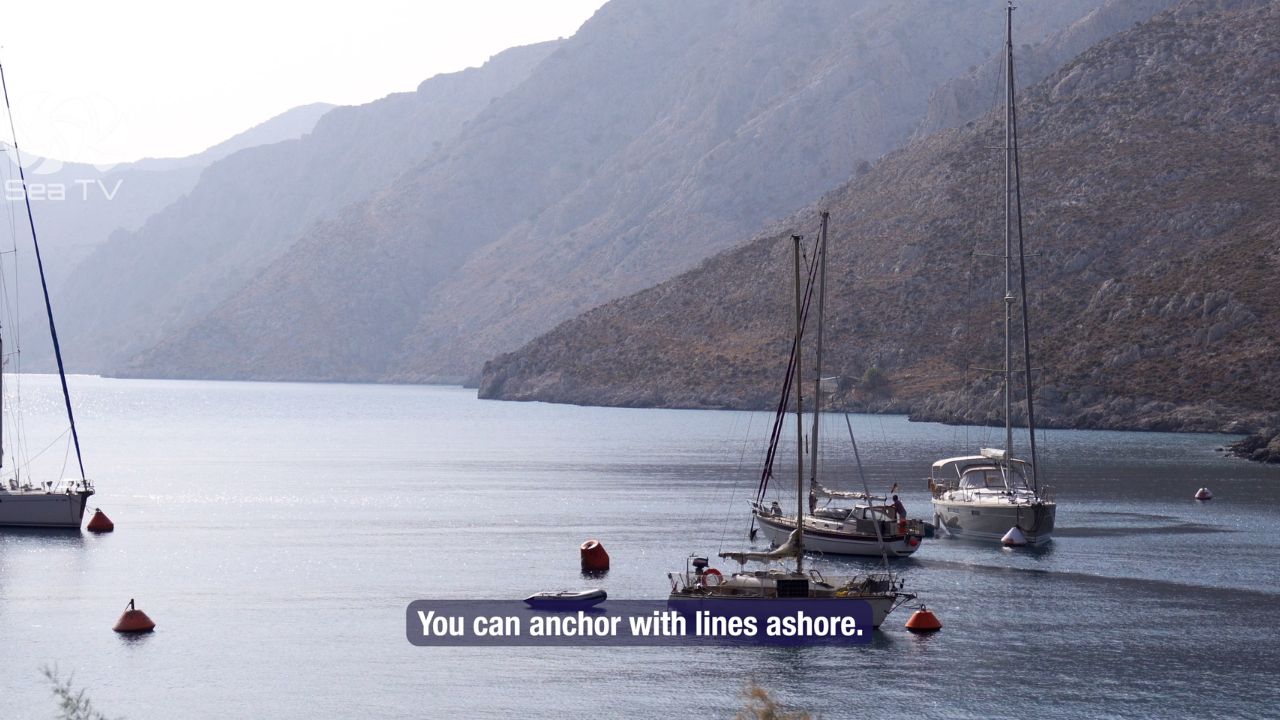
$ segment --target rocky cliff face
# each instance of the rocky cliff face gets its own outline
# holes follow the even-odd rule
[[[1224,449],[1234,456],[1258,462],[1263,462],[1273,464],[1280,464],[1280,431],[1271,426],[1259,430],[1242,439],[1230,444]]]
[[[223,158],[204,169],[190,190],[132,231],[119,232],[83,261],[59,290],[58,314],[65,355],[74,371],[103,373],[215,308],[279,256],[313,224],[374,192],[456,135],[471,118],[524,79],[557,46],[554,42],[509,50],[491,59],[485,66],[428,79],[414,92],[396,94],[363,106],[332,108],[304,137],[252,147],[229,147]]]
[[[1016,78],[1018,91],[1036,84],[1082,52],[1115,33],[1128,29],[1177,4],[1177,0],[1108,0],[1059,31],[1047,33],[1043,42],[1029,42],[1025,35],[1024,22],[1019,22]],[[918,139],[940,130],[960,126],[985,114],[1002,96],[1004,84],[1004,55],[996,52],[982,64],[971,69],[968,74],[946,81],[931,94],[926,114],[913,136]]]
[[[45,262],[45,270],[56,308],[63,307],[65,281],[75,268],[118,231],[134,232],[151,216],[189,192],[205,167],[239,150],[301,137],[310,131],[331,105],[320,103],[291,109],[200,153],[183,158],[149,158],[133,162],[102,167],[31,156],[23,152],[22,157]],[[30,316],[43,325],[45,321],[39,281],[24,281],[37,275],[25,218],[15,225],[21,283],[17,283],[17,308],[40,309]],[[15,154],[7,144],[0,143],[5,155],[0,160],[0,176],[5,182],[4,195],[19,205],[15,208],[20,216],[21,195]],[[40,335],[34,333],[23,342],[27,368],[51,366],[51,350]],[[21,106],[16,109],[21,124]]]
[[[474,377],[487,357],[514,347],[585,309],[665,279],[734,243],[765,221],[800,206],[907,139],[926,112],[931,91],[991,55],[1002,9],[977,0],[928,6],[902,0],[799,2],[649,2],[614,0],[552,54],[522,83],[478,114],[458,136],[366,201],[314,227],[246,288],[135,359],[121,372],[151,376],[423,381]],[[1047,3],[1025,40],[1033,43],[1089,14],[1099,0]]]
[[[1174,430],[1235,430],[1267,423],[1280,405],[1280,187],[1280,38],[1280,7],[1273,3],[1191,1],[1099,44],[1021,96],[1019,109],[1028,272],[1039,419],[1049,425]],[[481,396],[597,404],[764,408],[775,402],[789,341],[791,231],[814,237],[818,209],[833,213],[825,374],[843,377],[837,406],[904,412],[923,419],[996,423],[1000,410],[998,381],[980,368],[998,367],[1002,268],[1002,191],[1002,112],[926,137],[739,249],[721,254],[676,279],[593,310],[485,366]]]

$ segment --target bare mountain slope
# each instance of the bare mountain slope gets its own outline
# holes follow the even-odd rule
[[[377,190],[454,136],[478,112],[521,81],[555,46],[555,42],[508,50],[491,59],[485,66],[430,78],[414,92],[395,94],[363,106],[335,108],[324,115],[310,133],[298,139],[236,150],[203,170],[196,185],[134,231],[117,233],[84,261],[60,289],[59,316],[66,357],[74,370],[101,373],[218,306],[288,248],[309,226]]]
[[[46,272],[54,294],[55,306],[61,306],[60,286],[76,267],[117,230],[134,231],[154,214],[192,189],[204,167],[238,150],[304,136],[332,106],[318,103],[288,110],[195,155],[179,158],[149,158],[129,163],[101,166],[33,156],[24,152],[22,158],[33,202],[33,210],[46,258]],[[18,183],[16,155],[7,144],[0,143],[6,157],[0,160],[0,175],[9,198],[16,201],[22,196]],[[34,308],[41,303],[38,282],[20,284],[19,307]],[[24,261],[28,260],[29,232],[22,221],[15,225]],[[18,131],[21,136],[23,116],[20,105],[15,108]],[[29,343],[32,358],[39,354],[40,344]],[[34,272],[34,261],[23,264],[23,273]]]
[[[1019,91],[1039,82],[1085,50],[1117,32],[1125,30],[1177,4],[1177,0],[1108,0],[1068,26],[1039,43],[1027,42],[1023,35],[1022,21],[1019,25],[1018,69],[1015,77]],[[922,137],[942,129],[956,127],[977,118],[1001,101],[1004,84],[1003,54],[994,53],[987,61],[972,69],[969,74],[947,81],[931,94],[927,114],[916,130],[915,137]],[[1029,12],[1039,12],[1039,6],[1028,7]]]
[[[311,231],[251,284],[208,315],[134,359],[122,372],[141,375],[308,379],[440,380],[476,377],[485,358],[512,348],[591,306],[669,277],[741,239],[750,229],[815,197],[906,140],[925,115],[932,90],[993,53],[990,28],[999,26],[1001,7],[977,0],[936,4],[910,0],[710,2],[616,0],[605,6],[519,86],[487,107],[459,136],[368,201]],[[1026,40],[1032,43],[1086,16],[1101,0],[1047,3],[1028,14]]]
[[[1280,3],[1193,0],[1092,48],[1053,76],[1023,93],[1020,107],[1027,239],[1033,253],[1029,275],[1042,418],[1054,425],[1164,429],[1235,429],[1265,422],[1280,406],[1280,165],[1280,35]],[[884,158],[875,168],[742,248],[723,253],[676,279],[593,310],[487,365],[480,391],[483,397],[620,405],[766,407],[774,398],[788,343],[790,231],[814,235],[817,210],[830,207],[833,227],[827,373],[846,378],[836,402],[849,407],[904,411],[926,419],[993,421],[999,408],[995,382],[976,368],[998,366],[999,261],[980,254],[1000,253],[1001,113],[935,134]]]

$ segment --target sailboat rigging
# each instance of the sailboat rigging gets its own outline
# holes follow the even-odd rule
[[[884,573],[870,573],[861,577],[827,578],[813,569],[805,570],[806,533],[797,528],[791,531],[784,541],[771,550],[757,551],[719,552],[720,558],[738,563],[743,568],[727,576],[712,567],[706,557],[691,556],[684,572],[668,573],[671,584],[670,602],[681,607],[697,606],[700,602],[745,599],[789,599],[864,600],[870,608],[873,627],[878,627],[893,610],[916,596],[902,591],[903,582],[886,569]],[[801,236],[792,236],[795,291],[795,334],[787,381],[783,386],[793,390],[796,427],[796,459],[795,496],[797,525],[803,528],[808,500],[806,490],[801,348],[806,310],[810,293],[801,290]],[[770,563],[794,560],[794,569],[772,567],[762,570],[747,571],[747,562]],[[780,423],[775,423],[768,456],[770,462],[775,456]],[[785,408],[790,395],[785,393],[779,407]],[[816,256],[809,273],[811,280],[818,261]],[[770,471],[767,467],[762,480],[767,480]]]
[[[906,518],[883,496],[872,495],[868,486],[861,492],[829,489],[822,484],[819,473],[819,456],[823,385],[822,369],[825,311],[827,246],[829,214],[824,211],[821,216],[821,229],[803,303],[797,301],[802,310],[798,323],[804,326],[816,282],[817,306],[817,328],[812,429],[810,436],[810,459],[807,500],[808,514],[798,523],[796,515],[785,515],[777,502],[766,504],[765,494],[775,454],[782,411],[775,420],[774,431],[757,495],[752,505],[752,538],[757,524],[774,543],[782,545],[797,527],[803,527],[807,547],[825,553],[847,555],[904,557],[916,552],[925,537],[923,522]],[[780,408],[784,409],[791,378],[798,377],[799,346],[794,344]],[[853,502],[851,507],[830,504],[832,500]],[[798,421],[798,443],[803,443]],[[818,504],[820,498],[826,501],[820,508]]]
[[[3,65],[0,65],[0,86],[3,90],[6,111],[8,115],[15,163],[18,169],[28,223],[42,290],[45,309],[72,441],[75,449],[79,478],[45,482],[35,485],[19,476],[19,463],[10,461],[12,476],[0,484],[0,526],[75,528],[80,526],[88,499],[95,492],[93,484],[85,474],[79,439],[51,302],[27,183],[18,141]],[[3,388],[3,367],[0,365],[0,419],[9,407],[5,407]],[[0,472],[4,471],[3,433],[0,433]],[[15,356],[18,351],[15,343]]]
[[[1015,527],[1031,545],[1043,544],[1051,538],[1057,516],[1051,488],[1040,486],[1036,440],[1028,306],[1018,151],[1012,32],[1012,2],[1006,10],[1005,67],[1004,222],[1003,368],[1001,372],[1005,427],[1003,449],[983,448],[978,455],[949,458],[934,462],[929,483],[936,520],[947,533],[960,538],[999,539]],[[1015,458],[1013,436],[1013,321],[1015,298],[1013,281],[1014,233],[1017,237],[1017,253],[1020,295],[1023,367],[1030,461]]]

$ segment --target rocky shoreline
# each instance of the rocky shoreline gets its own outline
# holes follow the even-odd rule
[[[1040,149],[1021,178],[1029,195],[1024,231],[1035,253],[1026,266],[1037,427],[1226,434],[1206,441],[1219,447],[1280,424],[1280,290],[1273,277],[1280,258],[1280,165],[1259,149],[1277,146],[1276,114],[1280,75],[1264,71],[1280,51],[1279,36],[1261,31],[1280,19],[1280,5],[1229,4],[1161,15],[1091,48],[1024,93],[1020,105],[1021,134]],[[838,379],[827,406],[837,410],[905,414],[917,421],[1003,425],[1001,383],[990,369],[1002,367],[1001,286],[988,254],[1003,167],[988,150],[1003,138],[1002,116],[997,113],[930,135],[886,155],[839,187],[749,241],[657,286],[596,307],[484,366],[479,397],[633,407],[761,409],[775,407],[795,324],[791,236],[817,237],[820,211],[831,217],[822,375]],[[1241,446],[1237,454],[1261,461],[1280,456],[1273,433]],[[809,347],[803,377],[814,378],[815,348]],[[1014,399],[1025,393],[1018,373]]]
[[[1037,428],[1225,434],[1243,437],[1219,448],[1233,456],[1259,462],[1280,464],[1280,429],[1280,414],[1215,402],[1177,403],[1145,397],[1107,396],[1092,388],[1068,393],[1051,386],[1037,389]],[[711,393],[675,392],[665,387],[632,381],[605,386],[586,386],[568,382],[523,387],[515,393],[492,374],[479,384],[479,398],[515,401],[535,401],[593,406],[682,409],[773,410],[777,400],[766,390],[722,387]],[[855,383],[848,383],[826,400],[832,412],[905,415],[913,422],[934,422],[951,425],[1002,426],[1003,405],[999,393],[987,387],[974,392],[952,391],[913,397],[867,392]],[[1015,425],[1025,426],[1025,416],[1020,406],[1015,409]]]
[[[1227,445],[1225,449],[1231,455],[1257,462],[1273,464],[1280,464],[1280,431],[1273,428],[1268,428],[1252,434],[1236,442]]]

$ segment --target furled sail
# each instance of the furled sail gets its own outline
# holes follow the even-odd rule
[[[751,561],[769,562],[768,561],[797,557],[802,553],[800,530],[798,529],[793,531],[786,541],[780,546],[768,552],[719,552],[719,557],[736,561],[741,564]]]
[[[845,499],[874,501],[883,501],[887,498],[883,496],[871,495],[863,491],[855,491],[833,490],[819,484],[814,485],[813,494],[819,498]]]

